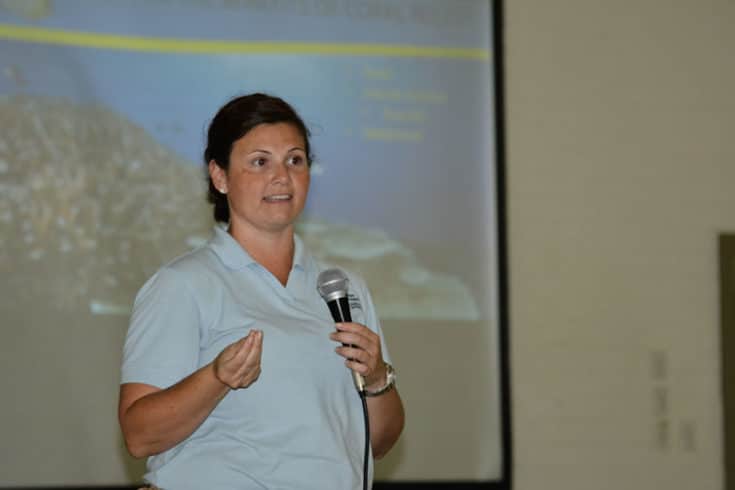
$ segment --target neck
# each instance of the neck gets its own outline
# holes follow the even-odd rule
[[[293,226],[274,232],[263,232],[259,230],[251,230],[239,227],[233,223],[228,231],[233,237],[248,253],[252,258],[270,272],[285,286],[287,283],[289,274],[293,264],[295,249]]]

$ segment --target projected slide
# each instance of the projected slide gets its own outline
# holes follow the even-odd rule
[[[360,273],[370,286],[397,364],[403,368],[409,422],[402,449],[376,475],[386,479],[493,479],[499,476],[501,460],[497,373],[497,274],[490,7],[487,1],[304,1],[131,0],[127,1],[5,1],[0,4],[0,268],[0,303],[5,321],[25,330],[5,329],[0,334],[0,355],[12,366],[50,342],[58,348],[51,356],[37,355],[34,381],[45,387],[49,370],[62,378],[40,394],[37,385],[13,387],[18,396],[44,406],[48,392],[63,398],[80,379],[104,388],[84,394],[90,405],[59,401],[60,417],[85,427],[75,431],[44,426],[42,409],[0,408],[0,430],[22,437],[11,457],[0,463],[0,484],[65,484],[136,481],[140,465],[125,455],[116,426],[115,408],[120,347],[134,295],[146,279],[165,262],[207,240],[212,231],[211,207],[206,203],[202,155],[205,129],[216,109],[232,96],[259,91],[281,96],[294,105],[310,127],[315,158],[309,202],[297,231],[315,255]],[[446,436],[473,457],[441,469],[431,462],[444,459],[441,448],[432,448],[420,424],[433,425],[443,403],[412,419],[412,387],[417,391],[426,361],[410,350],[418,334],[435,349],[451,335],[462,349],[449,355],[477,361],[483,374],[480,382],[487,392],[475,400],[460,392],[459,418],[466,402],[473,418]],[[11,426],[36,426],[57,463],[41,473],[32,464],[28,434]],[[72,459],[100,460],[97,469],[73,470]],[[60,451],[71,439],[77,452]],[[97,351],[93,361],[81,346]],[[416,394],[416,410],[426,394]]]

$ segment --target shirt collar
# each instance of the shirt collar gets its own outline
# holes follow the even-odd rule
[[[229,268],[234,269],[241,269],[253,264],[257,263],[247,252],[228,232],[224,227],[218,226],[214,226],[214,235],[210,241],[209,246],[223,263]],[[294,253],[293,268],[305,269],[309,258],[309,254],[300,238],[294,234]]]
[[[294,250],[293,269],[298,268],[302,270],[306,269],[306,262],[308,258],[308,253],[300,237],[294,234]]]
[[[210,247],[226,267],[233,269],[240,269],[256,262],[245,250],[227,231],[224,227],[218,226],[214,226],[214,235],[209,244]]]

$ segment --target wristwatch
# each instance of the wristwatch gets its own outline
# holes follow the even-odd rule
[[[365,396],[372,397],[378,396],[383,394],[389,391],[394,388],[396,380],[396,375],[394,370],[391,364],[385,362],[386,372],[386,383],[380,388],[376,390],[372,391],[365,390]]]

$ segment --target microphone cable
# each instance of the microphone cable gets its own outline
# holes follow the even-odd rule
[[[335,322],[352,322],[347,290],[349,281],[346,274],[338,268],[333,268],[321,271],[317,279],[317,290],[326,303]],[[364,462],[363,467],[363,490],[368,490],[368,476],[370,449],[370,435],[368,411],[365,390],[364,381],[359,373],[352,371],[354,385],[361,399],[364,419],[365,433]]]
[[[362,405],[364,418],[365,440],[363,474],[363,490],[368,490],[368,470],[369,464],[370,442],[370,429],[366,396],[364,391],[359,391],[358,393],[360,397]]]

